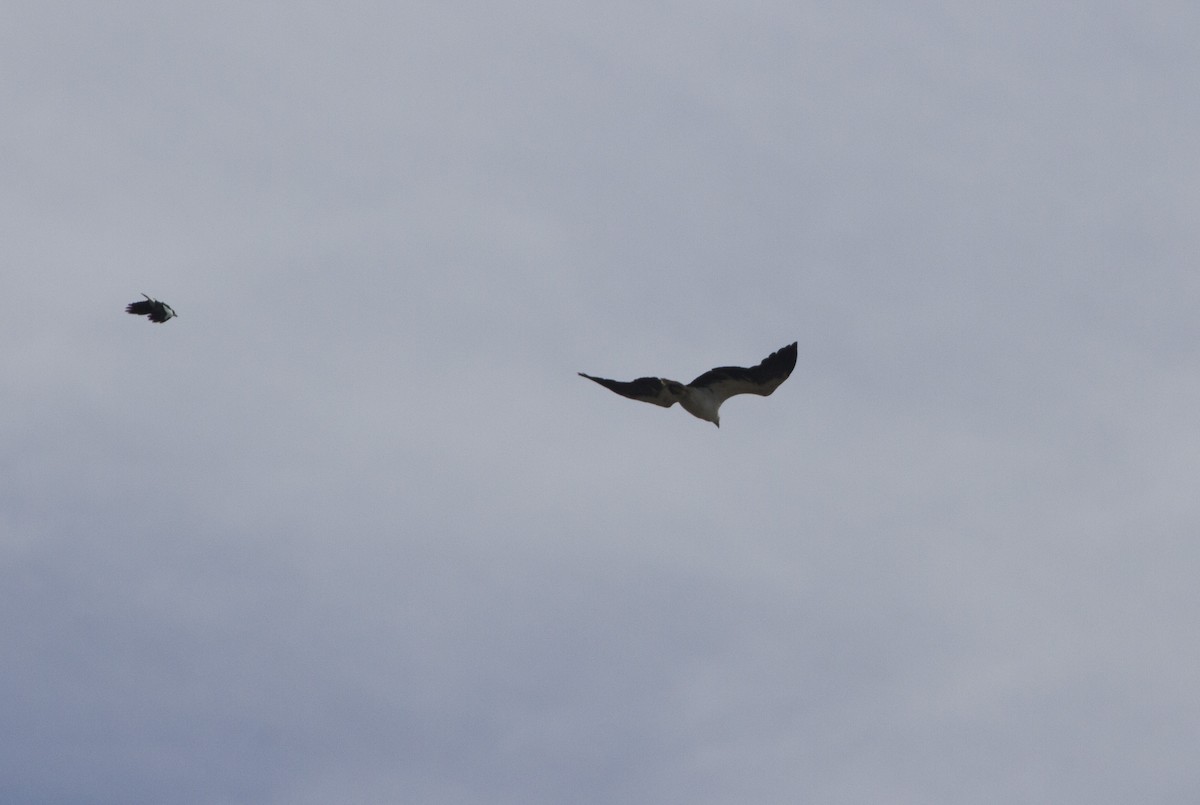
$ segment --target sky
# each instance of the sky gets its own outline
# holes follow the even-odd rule
[[[454,2],[13,2],[0,3],[0,247],[6,291],[0,305],[0,801],[198,805],[357,803],[746,803],[1175,803],[1200,801],[1200,499],[1200,360],[1198,7],[1191,3]],[[797,370],[772,396],[730,399],[718,429],[681,411],[628,401],[578,376],[691,378],[717,365],[752,365],[792,340],[800,342]],[[180,317],[160,326],[122,312],[144,292],[172,304]]]

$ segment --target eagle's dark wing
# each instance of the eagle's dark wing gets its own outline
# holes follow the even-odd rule
[[[696,388],[706,388],[712,393],[718,405],[730,396],[747,393],[768,396],[789,377],[795,366],[797,359],[798,343],[794,342],[770,355],[759,364],[751,368],[735,367],[718,367],[704,373],[692,381],[689,385]]]
[[[629,382],[625,382],[596,377],[580,372],[580,376],[590,379],[616,393],[631,399],[652,403],[664,407],[671,407],[680,397],[683,389],[679,383],[654,377],[643,377]]]

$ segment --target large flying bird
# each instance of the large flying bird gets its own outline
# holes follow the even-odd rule
[[[747,393],[768,396],[789,377],[797,361],[797,343],[793,342],[769,356],[756,366],[750,368],[736,367],[718,367],[704,373],[686,385],[666,378],[644,377],[625,382],[596,377],[580,372],[579,374],[625,397],[667,407],[679,402],[686,411],[719,427],[719,409],[722,403],[731,396]]]
[[[146,315],[152,323],[164,323],[177,315],[173,309],[165,303],[154,299],[143,293],[146,301],[136,301],[126,306],[126,313],[137,315]]]

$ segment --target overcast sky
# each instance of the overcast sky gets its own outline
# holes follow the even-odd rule
[[[793,803],[1179,803],[1200,801],[1200,277],[1199,12],[1195,3],[424,2],[30,2],[0,3],[0,371],[0,800],[13,803],[316,804],[339,803],[789,805]],[[718,429],[685,413],[626,400],[576,375],[693,377],[717,365],[750,365],[799,340],[798,368],[771,398],[734,397]],[[180,317],[160,326],[122,311],[143,292],[171,303]]]

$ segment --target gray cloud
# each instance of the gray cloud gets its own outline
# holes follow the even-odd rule
[[[9,285],[0,326],[6,390],[0,412],[0,711],[0,799],[16,802],[311,803],[335,801],[506,802],[1179,802],[1194,798],[1196,522],[1195,189],[1194,10],[1181,6],[823,8],[788,4],[409,6],[351,5],[18,5],[1,28],[0,202]],[[747,364],[798,338],[801,358],[794,376],[769,399],[737,397],[722,409],[722,428],[604,393],[574,374],[693,376],[717,364]],[[181,317],[159,327],[121,312],[142,291],[171,303]]]

